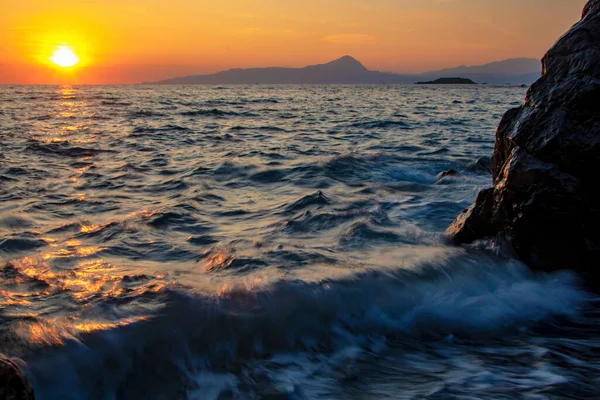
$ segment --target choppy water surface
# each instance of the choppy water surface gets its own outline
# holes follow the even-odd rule
[[[536,275],[487,243],[469,248],[449,246],[442,232],[492,178],[474,162],[492,153],[495,127],[505,110],[521,103],[525,88],[373,86],[346,87],[236,86],[216,87],[0,87],[0,351],[24,359],[39,399],[470,399],[590,399],[599,397],[600,345],[593,295],[580,290],[572,274]],[[460,173],[442,176],[450,168]]]

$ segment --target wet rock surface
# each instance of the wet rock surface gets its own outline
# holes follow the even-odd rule
[[[7,400],[30,400],[34,399],[34,393],[24,373],[16,361],[8,358],[0,354],[0,399]]]
[[[585,7],[582,19],[550,49],[543,59],[543,76],[529,90],[523,106],[507,111],[498,128],[492,166],[494,186],[480,193],[474,205],[457,218],[448,231],[452,239],[459,243],[470,243],[478,239],[500,236],[506,239],[524,261],[534,268],[542,270],[575,269],[585,274],[599,274],[595,271],[600,265],[600,191],[597,187],[600,182],[597,176],[600,166],[600,0],[592,0]]]

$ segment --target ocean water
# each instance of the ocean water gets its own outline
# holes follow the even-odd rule
[[[600,399],[600,331],[596,296],[581,289],[581,283],[572,273],[536,274],[514,259],[501,244],[486,241],[467,247],[452,246],[443,231],[492,179],[476,162],[492,153],[495,128],[506,109],[521,104],[526,89],[515,87],[391,86],[61,87],[0,86],[0,352],[22,358],[39,399]]]

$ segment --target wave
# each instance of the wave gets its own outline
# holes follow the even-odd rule
[[[261,183],[273,183],[281,181],[285,179],[287,175],[287,171],[278,169],[270,169],[255,173],[249,176],[250,180]]]
[[[254,131],[277,132],[290,132],[287,130],[279,127],[273,126],[267,126],[249,127],[238,125],[237,126],[231,127],[230,130],[235,131],[251,130]]]
[[[380,129],[391,128],[408,129],[412,129],[412,126],[408,123],[404,121],[390,120],[376,120],[372,121],[362,121],[353,123],[349,125],[350,127],[368,129]]]
[[[19,180],[5,175],[0,174],[0,182],[4,181],[7,182],[15,182]]]
[[[274,227],[275,227],[282,231],[290,234],[299,233],[314,233],[333,229],[344,223],[363,217],[369,214],[368,211],[361,210],[344,212],[330,212],[314,213],[309,210],[306,210],[301,214],[282,223],[275,224]]]
[[[124,101],[120,101],[116,99],[114,100],[102,100],[100,103],[101,105],[113,107],[127,107],[132,105],[132,103]]]
[[[156,213],[151,216],[147,217],[147,224],[156,229],[166,230],[170,229],[193,234],[203,233],[212,229],[210,227],[188,212],[178,211],[174,210],[172,211],[163,211]]]
[[[286,206],[283,212],[284,215],[294,214],[298,212],[306,209],[313,206],[317,208],[326,206],[331,204],[331,200],[320,190],[310,195],[308,195],[298,200],[293,203]]]
[[[5,89],[0,140],[0,260],[0,292],[0,352],[25,359],[39,399],[176,398],[206,399],[431,398],[596,398],[600,348],[598,318],[587,315],[597,305],[570,274],[536,275],[517,262],[499,258],[496,243],[483,242],[467,248],[449,247],[443,231],[490,181],[491,159],[476,159],[491,151],[492,143],[479,142],[479,138],[493,135],[495,120],[525,91],[482,87],[451,92],[400,86],[330,87],[203,86],[173,87],[72,87],[64,96],[54,87]]]
[[[91,148],[82,147],[73,145],[67,141],[55,143],[45,143],[32,139],[26,149],[33,152],[52,155],[77,158],[82,157],[90,157],[105,153],[117,153],[117,151],[105,149]]]
[[[31,250],[37,249],[48,245],[48,243],[43,240],[39,239],[25,238],[14,237],[10,238],[7,238],[0,240],[0,253],[4,252],[7,253],[13,253]]]
[[[161,117],[166,116],[166,114],[158,112],[151,110],[139,110],[129,113],[129,117],[132,118],[150,118]]]
[[[324,165],[324,173],[327,177],[353,185],[361,186],[366,182],[374,182],[372,181],[387,183],[404,181],[406,182],[430,184],[435,182],[435,176],[429,173],[414,167],[403,165],[404,166],[397,165],[403,160],[399,157],[394,155],[384,154],[378,154],[370,156],[360,156],[353,154],[345,154],[333,158]]]
[[[427,341],[437,342],[452,337],[456,340],[483,340],[521,334],[551,317],[577,318],[580,310],[591,298],[577,288],[575,279],[569,274],[535,275],[519,264],[508,261],[498,264],[483,256],[460,254],[435,263],[425,262],[418,268],[365,273],[344,279],[313,283],[298,281],[281,281],[264,287],[238,286],[222,290],[216,295],[170,286],[155,294],[162,304],[156,315],[139,321],[92,332],[63,337],[64,346],[27,361],[40,399],[52,396],[75,398],[123,397],[127,393],[131,398],[146,395],[169,397],[185,396],[189,391],[216,390],[215,400],[223,391],[237,390],[235,384],[215,389],[221,382],[197,382],[201,374],[224,374],[236,382],[246,363],[286,356],[299,360],[306,354],[322,354],[324,358],[316,357],[311,363],[328,362],[328,355],[348,360],[386,348],[376,343],[385,343],[389,346]]]
[[[139,126],[134,128],[130,136],[138,136],[141,134],[151,133],[149,134],[157,133],[161,133],[173,131],[178,132],[189,132],[190,130],[189,128],[177,125],[172,125],[168,124],[170,125],[165,125],[161,127],[145,127]]]
[[[248,112],[241,112],[227,111],[216,109],[203,109],[201,110],[184,111],[179,114],[186,116],[209,116],[213,117],[222,118],[233,116],[258,117],[258,115],[254,113]]]
[[[265,104],[263,103],[272,104],[280,103],[277,99],[269,98],[245,99],[243,98],[236,101],[234,101],[223,99],[214,99],[208,100],[203,104],[210,105],[231,105],[238,106],[236,105],[255,104]]]
[[[420,242],[416,240],[410,241],[407,237],[391,231],[379,228],[374,224],[367,220],[355,222],[343,232],[339,243],[346,248],[354,248],[354,249],[367,246],[375,246],[382,243],[396,244],[403,243],[417,244]]]
[[[29,118],[32,120],[42,121],[46,121],[50,120],[54,118],[54,116],[50,114],[43,114],[45,115],[36,116]]]

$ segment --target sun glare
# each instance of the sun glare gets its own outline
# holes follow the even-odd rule
[[[60,67],[67,68],[72,67],[79,63],[79,57],[74,53],[72,49],[67,46],[58,46],[55,50],[53,54],[50,59],[54,64]]]

